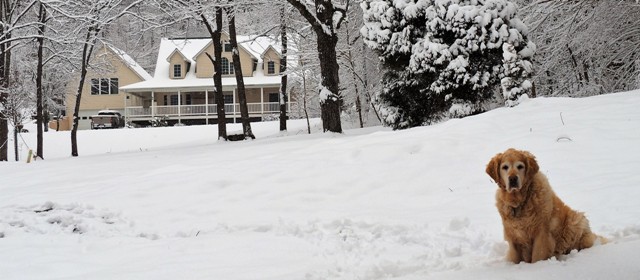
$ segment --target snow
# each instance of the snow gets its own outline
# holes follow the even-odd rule
[[[140,65],[136,62],[133,58],[123,51],[109,44],[106,45],[115,53],[115,54],[119,56],[124,63],[142,79],[144,80],[148,80],[152,79],[152,76]]]
[[[207,89],[212,90],[214,86],[212,77],[201,78],[197,78],[195,71],[197,67],[195,62],[195,58],[208,47],[212,40],[207,38],[173,39],[163,38],[159,46],[157,62],[153,78],[137,83],[121,87],[122,90],[130,92],[151,91],[203,90]],[[263,62],[262,56],[269,46],[273,43],[273,47],[277,52],[279,48],[275,43],[275,41],[265,37],[239,36],[237,38],[239,45],[243,48],[257,60],[259,65],[250,77],[244,77],[244,82],[246,86],[253,87],[279,87],[281,78],[277,75],[265,75],[260,64]],[[174,52],[178,52],[191,63],[191,67],[183,79],[171,79],[169,73],[173,69],[170,65],[169,58]],[[236,77],[222,77],[222,83],[227,91],[227,87],[232,88],[237,85]]]
[[[216,142],[216,126],[203,126],[85,131],[78,131],[80,158],[69,157],[69,132],[45,133],[45,161],[0,163],[0,276],[4,279],[431,279],[640,279],[640,207],[637,200],[640,196],[640,128],[640,90],[580,99],[560,98],[531,98],[518,105],[426,127],[397,131],[379,127],[349,130],[342,134],[306,134],[305,120],[289,120],[289,133],[279,133],[277,122],[252,124],[257,140],[241,142]],[[484,172],[488,159],[510,147],[532,151],[559,197],[572,208],[585,212],[594,231],[610,239],[611,243],[534,264],[511,264],[504,260],[507,246],[502,237],[502,225],[494,203],[495,185]],[[34,148],[36,133],[24,133],[25,143]],[[313,120],[314,131],[321,131],[318,120]],[[228,130],[241,130],[236,123]]]
[[[527,28],[517,16],[517,8],[511,1],[503,0],[480,1],[472,0],[367,0],[360,3],[364,24],[360,31],[366,45],[376,51],[381,61],[392,66],[394,72],[409,72],[413,83],[425,84],[421,88],[426,88],[424,95],[438,104],[442,102],[441,97],[458,102],[474,99],[459,93],[458,89],[467,86],[474,90],[473,94],[485,94],[500,81],[506,105],[514,106],[521,100],[520,96],[528,94],[531,82],[527,80],[532,71],[531,59],[535,51],[535,45],[522,35],[528,32]],[[380,110],[383,120],[408,118],[408,108],[402,108],[398,97],[388,97],[388,95],[379,95],[381,107],[400,106],[398,109]],[[504,54],[503,64],[488,65],[495,52],[486,50],[501,48]],[[412,123],[425,123],[431,116],[425,113],[423,118]],[[457,114],[465,112],[462,108],[446,108]],[[477,105],[487,101],[484,96],[473,101]],[[403,95],[399,90],[389,90],[396,96]],[[396,116],[384,115],[387,113],[400,114]],[[386,87],[394,83],[386,83]]]
[[[328,88],[321,85],[319,85],[320,90],[319,91],[319,98],[320,102],[324,102],[329,99],[334,97],[335,96]]]

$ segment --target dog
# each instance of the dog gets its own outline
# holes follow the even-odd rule
[[[545,175],[539,171],[539,167],[534,155],[526,151],[517,150],[512,148],[494,156],[486,166],[486,172],[499,187],[496,192],[496,206],[501,217],[504,229],[504,237],[509,246],[507,260],[517,264],[521,262],[532,263],[552,257],[570,253],[574,249],[579,250],[592,247],[596,242],[606,243],[606,239],[596,235],[590,229],[589,222],[583,213],[573,210],[562,202],[552,189]]]

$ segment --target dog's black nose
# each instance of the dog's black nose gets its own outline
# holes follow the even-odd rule
[[[516,176],[510,176],[509,179],[509,187],[515,188],[518,187],[518,177]]]

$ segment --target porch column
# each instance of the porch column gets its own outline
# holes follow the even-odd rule
[[[151,93],[152,100],[151,98],[151,117],[154,118],[156,113],[156,102],[155,93],[153,90]]]
[[[262,87],[260,88],[261,106],[261,114],[263,117],[264,113],[264,88]]]
[[[181,92],[182,91],[178,90],[178,123],[181,123],[181,106],[182,102],[181,101]]]
[[[205,89],[205,122],[207,126],[210,123],[208,122],[209,116],[209,106],[208,95],[208,91],[209,90]]]
[[[124,117],[125,123],[128,123],[129,116],[128,115],[127,93],[124,93]]]
[[[236,88],[234,88],[232,93],[232,97],[233,101],[232,100],[233,108],[233,115],[234,123],[238,122],[236,120],[237,111],[236,108]]]

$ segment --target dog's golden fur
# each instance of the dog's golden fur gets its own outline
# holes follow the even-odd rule
[[[504,226],[504,237],[509,245],[507,259],[515,263],[524,262],[531,263],[567,253],[574,249],[579,250],[590,247],[600,238],[591,232],[588,221],[584,214],[573,210],[562,202],[555,194],[551,188],[545,175],[539,172],[539,168],[534,156],[528,152],[513,149],[509,149],[493,157],[486,167],[486,171],[499,187],[496,193],[496,204]]]

